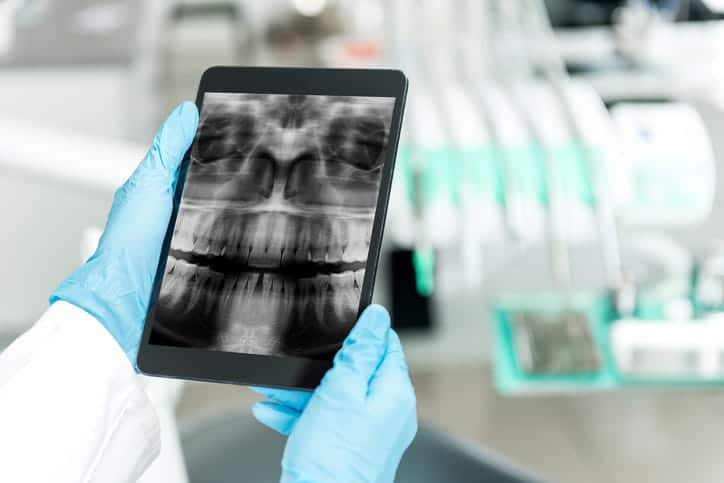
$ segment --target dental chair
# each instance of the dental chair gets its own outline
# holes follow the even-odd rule
[[[189,425],[181,430],[181,438],[190,483],[228,483],[240,481],[259,482],[278,482],[280,475],[280,463],[286,439],[258,423],[248,414],[235,412],[207,418]],[[429,482],[462,483],[534,483],[541,482],[497,458],[461,443],[438,431],[421,426],[415,439],[403,458],[397,474],[396,483],[425,483]]]

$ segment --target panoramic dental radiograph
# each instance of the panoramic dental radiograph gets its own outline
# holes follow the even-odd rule
[[[154,313],[150,343],[244,353],[330,359],[340,346],[357,316],[395,98],[221,93],[206,93],[172,238],[164,275]]]

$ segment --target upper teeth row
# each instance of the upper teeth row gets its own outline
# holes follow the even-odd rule
[[[306,217],[277,213],[251,214],[219,214],[215,216],[201,209],[181,208],[171,246],[174,249],[197,254],[229,257],[257,267],[280,267],[290,263],[344,263],[365,262],[368,254],[372,219],[311,219]]]

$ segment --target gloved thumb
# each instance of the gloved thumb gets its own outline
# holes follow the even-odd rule
[[[198,111],[194,103],[186,101],[182,103],[170,114],[157,133],[149,150],[135,171],[133,176],[143,176],[149,174],[172,179],[192,142],[198,125]]]
[[[378,305],[371,305],[365,310],[356,324],[351,331],[334,360],[334,365],[325,376],[319,390],[324,393],[337,394],[363,399],[367,396],[369,383],[385,355],[390,327],[390,319],[386,310]]]

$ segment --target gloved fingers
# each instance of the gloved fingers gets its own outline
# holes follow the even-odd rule
[[[393,329],[388,332],[388,347],[383,360],[373,376],[369,386],[368,399],[377,399],[380,404],[390,404],[404,408],[415,407],[415,401],[414,390],[409,375],[409,371],[399,337]]]
[[[313,393],[313,392],[265,387],[249,386],[251,390],[275,402],[294,409],[301,412],[306,406]]]
[[[390,321],[388,313],[382,306],[372,305],[365,310],[345,341],[342,347],[335,357],[333,368],[328,371],[317,391],[327,394],[340,394],[357,398],[363,400],[367,393],[369,383],[374,373],[381,362],[387,347],[387,335],[390,329]]]
[[[402,344],[398,334],[392,329],[390,329],[387,335],[387,349],[377,371],[373,375],[373,379],[391,372],[403,372],[408,375],[408,368]]]
[[[257,402],[252,407],[252,412],[255,418],[262,424],[278,432],[283,435],[288,436],[291,432],[294,426],[301,415],[300,412],[286,406],[273,402]]]
[[[166,231],[166,224],[172,208],[171,197],[175,184],[178,168],[193,139],[198,121],[198,113],[194,103],[186,102],[178,106],[169,116],[156,135],[150,149],[127,181],[116,191],[107,224],[98,247],[104,250],[111,242],[120,247],[127,247],[131,245],[154,247],[159,248]],[[156,251],[149,250],[151,260],[157,261]]]
[[[157,133],[149,150],[134,173],[133,177],[142,177],[149,174],[161,176],[165,179],[173,180],[176,175],[179,166],[185,154],[193,141],[198,123],[198,110],[192,102],[187,101],[182,103],[170,114]]]

